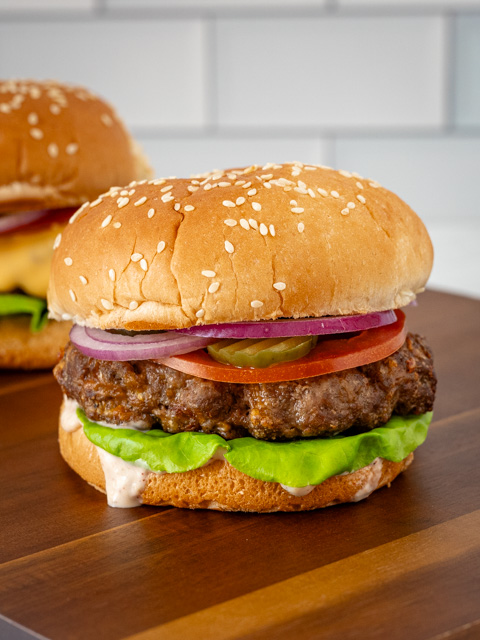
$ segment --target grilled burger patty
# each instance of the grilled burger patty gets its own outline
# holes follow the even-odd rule
[[[431,352],[420,335],[408,334],[405,344],[392,355],[378,362],[339,372],[300,380],[263,384],[239,384],[216,382],[188,375],[151,361],[114,362],[98,360],[85,356],[69,342],[54,374],[66,396],[77,401],[91,420],[117,424],[142,421],[147,427],[158,427],[168,432],[199,431],[218,434],[227,439],[246,436],[271,440],[333,435],[353,427],[364,431],[385,424],[393,413],[403,415],[424,413],[432,409],[436,385]]]

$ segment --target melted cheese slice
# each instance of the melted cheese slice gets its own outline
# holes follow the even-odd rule
[[[34,233],[23,233],[0,236],[0,292],[9,292],[17,288],[22,289],[26,294],[46,298],[53,247],[53,243],[56,236],[62,229],[62,225],[55,224],[48,228]]]

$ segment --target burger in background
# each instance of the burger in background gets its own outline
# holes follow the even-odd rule
[[[55,249],[49,292],[51,318],[72,317],[74,324],[64,355],[54,372],[64,394],[59,431],[60,450],[67,463],[90,484],[105,492],[112,507],[145,504],[264,512],[312,509],[361,499],[388,483],[411,464],[413,452],[426,438],[436,386],[431,353],[423,338],[407,333],[402,306],[410,304],[426,284],[434,257],[428,233],[419,218],[402,200],[375,182],[344,171],[293,162],[214,172],[190,179],[158,179],[111,190],[77,212]]]
[[[53,247],[68,220],[82,203],[93,200],[112,184],[124,184],[135,179],[140,180],[150,175],[148,164],[111,106],[82,87],[70,86],[51,81],[0,80],[0,367],[30,369],[52,367],[58,359],[59,349],[67,342],[70,325],[68,313],[56,321],[48,321],[45,301]]]

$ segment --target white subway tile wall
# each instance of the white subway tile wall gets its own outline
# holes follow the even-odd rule
[[[397,17],[393,18],[361,17],[336,17],[306,18],[267,18],[219,20],[217,31],[217,62],[219,126],[276,126],[296,128],[303,127],[358,127],[393,128],[421,126],[429,128],[441,126],[443,119],[442,97],[444,92],[443,62],[444,40],[444,22],[440,17],[424,18]]]
[[[188,175],[223,166],[240,166],[257,162],[299,160],[331,165],[373,177],[402,196],[425,220],[436,247],[436,260],[430,284],[434,287],[480,297],[480,210],[477,185],[480,166],[480,0],[0,0],[0,76],[52,78],[85,84],[114,103],[151,158],[157,175]]]

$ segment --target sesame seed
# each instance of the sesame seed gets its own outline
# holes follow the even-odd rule
[[[128,196],[129,194],[128,190],[127,190],[124,189],[120,191],[120,196]]]
[[[161,198],[162,202],[166,203],[174,199],[172,195],[169,193],[165,193]]]
[[[30,135],[35,139],[39,140],[43,138],[43,131],[37,128],[32,128],[30,131]]]
[[[56,249],[57,249],[60,244],[62,236],[62,234],[60,233],[56,236],[53,246],[54,251]]]
[[[243,184],[243,187],[241,188],[248,188],[250,187],[252,183],[250,182],[246,182],[247,183]],[[253,194],[247,193],[249,194],[247,195],[255,195]],[[256,194],[256,189],[255,192]]]
[[[208,191],[209,190],[212,188],[212,184],[210,183],[208,183],[204,185],[203,189]]]
[[[105,228],[110,223],[112,219],[112,215],[109,214],[103,221],[101,225],[101,228]]]
[[[197,314],[195,314],[197,318],[201,318],[205,315],[205,311],[202,309],[199,310],[195,313]]]
[[[261,208],[261,204],[256,202],[252,202],[252,208],[256,211],[260,211],[262,207]]]
[[[240,226],[246,230],[249,230],[250,228],[249,224],[247,220],[243,218],[241,218],[239,222],[240,222]]]
[[[240,186],[245,184],[245,180],[238,180],[233,184],[236,186]]]
[[[273,174],[265,174],[260,176],[263,180],[269,180],[273,178]]]
[[[299,180],[297,183],[299,187],[305,190],[307,189],[307,188],[306,184],[302,181]]]
[[[187,189],[188,191],[193,193],[193,192],[197,191],[199,187],[197,186],[193,186],[189,185],[188,187],[187,185]]]
[[[107,310],[113,310],[113,306],[112,302],[102,298],[101,301],[102,306]]]
[[[258,224],[256,220],[251,218],[250,218],[248,222],[249,222],[250,227],[256,230],[258,229]]]
[[[290,203],[291,206],[297,206],[297,201],[295,200],[291,200]]]
[[[144,256],[140,253],[135,253],[131,255],[131,259],[133,262],[137,262],[141,260],[143,257]]]
[[[140,267],[146,272],[148,269],[148,264],[146,260],[144,258],[140,260]]]
[[[270,224],[269,227],[270,234],[273,236],[271,237],[275,237],[276,234],[274,225],[272,224]]]
[[[59,153],[58,147],[57,144],[53,143],[50,143],[47,148],[47,151],[49,155],[53,158],[57,158]]]
[[[186,205],[184,208],[185,211],[188,212],[192,211],[196,208],[194,206],[190,205]]]
[[[237,206],[239,206],[245,203],[245,198],[243,197],[238,197],[235,202]]]
[[[89,204],[90,208],[92,208],[98,205],[102,202],[102,199],[100,198],[98,198],[90,203]]]
[[[108,273],[109,273],[109,278],[112,280],[110,281],[115,281],[116,275],[115,271],[114,269],[110,269]]]
[[[33,112],[28,115],[27,120],[30,125],[33,126],[37,125],[39,121],[38,115],[34,112]]]
[[[211,270],[204,270],[201,272],[203,276],[208,277],[214,277],[216,276],[216,272]]]
[[[154,208],[150,208],[147,214],[148,218],[152,218],[153,217],[155,213],[155,209]]]
[[[366,200],[364,196],[360,194],[359,193],[356,197],[361,203],[365,204]]]
[[[164,187],[160,190],[163,193],[169,191],[173,188],[173,185],[168,185]]]
[[[134,310],[138,308],[139,305],[137,301],[131,301],[129,304],[129,308],[130,310]]]
[[[224,242],[225,250],[230,254],[234,252],[234,247],[232,243],[227,240]]]
[[[344,170],[339,170],[338,173],[343,176],[349,178],[353,177],[351,176],[353,175],[349,172]]]
[[[115,222],[114,224],[113,222],[113,227],[117,229],[121,227],[122,226],[120,222]]]
[[[315,192],[312,190],[314,189],[308,188],[308,190],[307,190],[309,195],[311,196],[309,197],[315,198],[316,196]]]
[[[298,213],[302,213],[304,212],[304,208],[300,207],[295,207],[291,209],[292,212],[298,214]]]
[[[322,196],[326,197],[328,196],[328,192],[325,189],[321,188],[317,188],[318,194],[319,192]]]
[[[269,182],[265,182],[263,186],[268,189],[271,189],[271,184]]]
[[[369,185],[374,188],[379,188],[381,186],[378,182],[374,181],[370,181],[372,182],[369,182]]]
[[[336,191],[331,191],[331,196],[335,198],[339,198],[339,193]]]
[[[225,200],[221,203],[226,207],[230,207],[231,208],[236,206],[235,203],[229,200]]]
[[[160,179],[152,181],[152,184],[155,186],[159,186],[165,183],[165,179]]]
[[[226,219],[225,221],[224,219],[224,224],[225,224],[230,227],[232,227],[236,226],[237,222],[236,220],[232,219]]]
[[[73,302],[76,302],[76,296],[73,290],[71,288],[69,291],[69,294]]]
[[[158,254],[162,252],[165,248],[166,244],[165,241],[160,241],[157,246],[157,252]]]
[[[294,190],[299,193],[304,194],[304,195],[308,193],[307,190],[301,187],[294,187]]]
[[[251,188],[253,189],[250,189],[247,193],[248,196],[252,196],[256,195],[257,191],[255,188]]]
[[[64,263],[68,266],[70,266],[74,263],[73,262],[72,258],[68,257],[67,257],[64,259]]]
[[[107,114],[105,113],[101,115],[101,121],[102,121],[104,125],[109,126],[109,127],[113,125],[113,121],[111,117]]]
[[[219,289],[220,283],[218,282],[212,282],[208,288],[208,292],[210,293],[214,293]]]
[[[279,291],[283,290],[286,288],[286,284],[283,282],[277,282],[273,284],[273,288],[274,288]]]
[[[55,115],[57,115],[59,114],[61,110],[59,106],[55,104],[51,104],[53,105],[50,105],[50,112]]]
[[[122,198],[118,198],[117,203],[118,208],[122,208],[128,204],[129,202],[129,198],[127,197],[120,197]]]
[[[347,208],[350,209],[354,209],[355,207],[355,203],[353,202],[348,202],[347,204]]]
[[[68,155],[74,155],[78,150],[78,144],[76,143],[70,143],[66,146],[65,150]]]
[[[81,276],[80,274],[79,279],[83,285],[86,285],[88,282],[87,278],[82,275]]]
[[[359,189],[363,189],[364,188],[363,184],[359,181],[358,182],[357,180],[356,185]]]
[[[267,226],[263,223],[261,223],[259,228],[261,235],[265,236],[268,234],[268,230]]]
[[[141,205],[145,203],[147,199],[146,196],[144,196],[142,197],[134,203],[135,208],[136,207]]]
[[[181,207],[180,203],[176,202],[178,203],[175,203],[174,208],[175,211],[179,211]],[[149,217],[151,217],[150,215]]]
[[[347,208],[345,208],[341,210],[341,214],[344,215],[348,215],[350,210]]]
[[[304,223],[300,222],[297,226],[299,233],[303,233],[305,227]]]
[[[250,304],[252,308],[259,308],[263,306],[263,302],[258,300],[252,300]]]
[[[231,183],[229,182],[219,182],[218,185],[220,187],[226,187],[231,186]]]

